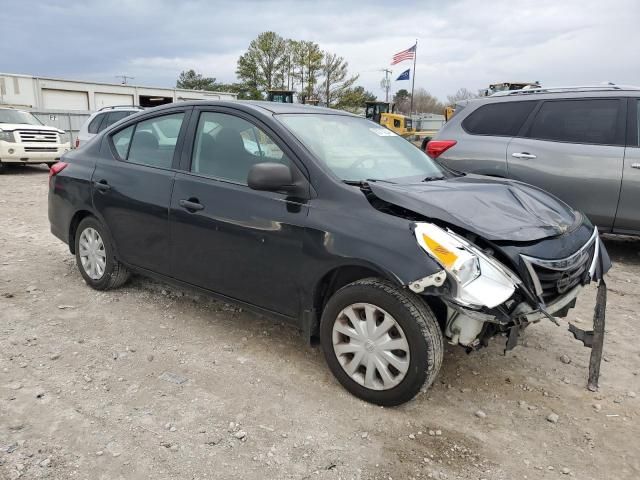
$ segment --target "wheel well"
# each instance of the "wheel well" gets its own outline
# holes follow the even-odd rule
[[[314,307],[319,317],[330,297],[338,290],[348,284],[361,279],[371,277],[383,277],[378,271],[362,266],[344,266],[333,269],[324,275],[316,287],[314,297]]]
[[[85,218],[92,215],[90,211],[82,210],[75,213],[70,223],[69,230],[69,241],[68,243],[71,254],[75,254],[75,237],[77,228],[80,222]]]

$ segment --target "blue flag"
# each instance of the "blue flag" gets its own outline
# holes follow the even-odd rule
[[[407,69],[399,75],[399,77],[395,80],[398,81],[405,80],[409,80],[410,78],[410,69]]]

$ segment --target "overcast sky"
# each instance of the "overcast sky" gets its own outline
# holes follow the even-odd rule
[[[352,72],[360,75],[359,83],[382,98],[380,69],[391,68],[395,78],[412,64],[408,60],[390,68],[392,54],[409,47],[418,39],[416,87],[423,87],[442,99],[462,86],[476,91],[496,81],[540,81],[545,85],[589,84],[610,81],[623,84],[640,84],[640,64],[636,54],[640,39],[640,2],[633,0],[569,0],[493,1],[449,0],[408,2],[400,0],[374,1],[238,1],[85,0],[47,1],[1,1],[0,68],[2,72],[110,82],[117,82],[116,75],[126,74],[135,77],[131,84],[155,86],[174,86],[179,71],[191,68],[224,82],[234,82],[237,58],[260,32],[272,30],[287,38],[311,40],[347,59]],[[411,87],[410,81],[393,81],[391,91]]]

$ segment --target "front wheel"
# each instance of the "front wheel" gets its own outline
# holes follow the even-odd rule
[[[328,302],[321,318],[320,335],[324,354],[329,367],[338,380],[349,392],[366,401],[385,406],[399,405],[411,399],[423,388],[430,386],[437,375],[443,359],[443,338],[439,325],[429,307],[418,296],[387,281],[375,278],[370,278],[351,283],[337,291]]]
[[[86,283],[91,287],[97,290],[107,290],[119,287],[125,283],[130,276],[129,270],[115,258],[111,241],[106,228],[94,217],[86,217],[79,223],[75,236],[75,252],[77,266]]]

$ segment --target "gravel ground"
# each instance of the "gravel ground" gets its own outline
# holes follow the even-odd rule
[[[640,240],[611,238],[605,239],[615,265],[609,275],[609,299],[605,352],[599,393],[585,390],[589,351],[569,336],[564,320],[560,328],[548,322],[530,327],[514,350],[503,356],[503,340],[495,341],[488,348],[467,356],[461,348],[448,347],[439,378],[431,389],[400,408],[380,408],[360,401],[344,391],[327,370],[320,349],[308,347],[300,333],[290,327],[199,295],[137,277],[120,290],[101,293],[86,287],[66,246],[50,235],[47,217],[47,170],[43,167],[25,167],[0,175],[0,478],[111,479],[129,478],[180,479],[231,478],[407,479],[412,478],[467,479],[640,479],[640,397],[639,321]],[[568,319],[584,327],[590,325],[595,289],[586,291]]]

